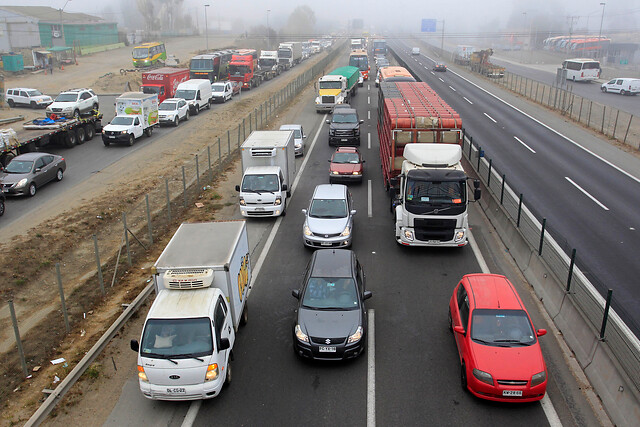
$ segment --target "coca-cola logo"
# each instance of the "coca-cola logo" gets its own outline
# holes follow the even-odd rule
[[[146,79],[149,80],[153,81],[158,80],[163,80],[165,76],[164,75],[156,74],[148,74],[147,76],[146,74]]]

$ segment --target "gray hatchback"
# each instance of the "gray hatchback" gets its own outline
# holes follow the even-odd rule
[[[0,173],[0,185],[4,194],[20,194],[34,196],[38,188],[53,180],[61,181],[66,167],[66,163],[64,158],[57,155],[45,153],[37,153],[33,152],[20,155],[12,159]]]

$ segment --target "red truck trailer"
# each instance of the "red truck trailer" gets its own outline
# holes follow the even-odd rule
[[[165,67],[145,72],[142,75],[142,81],[141,92],[148,94],[158,94],[158,103],[161,103],[165,99],[173,97],[177,88],[180,83],[189,79],[190,71],[186,68],[180,68]]]
[[[228,67],[229,73],[229,80],[241,83],[242,89],[250,89],[259,86],[266,78],[267,70],[260,70],[258,66],[258,52],[253,49],[240,49],[233,55]]]
[[[429,86],[423,82],[381,82],[379,92],[377,126],[380,145],[380,156],[383,173],[385,188],[389,188],[391,179],[396,177],[400,173],[404,159],[403,154],[405,146],[410,143],[442,143],[461,144],[462,138],[462,122],[458,113],[454,110]]]

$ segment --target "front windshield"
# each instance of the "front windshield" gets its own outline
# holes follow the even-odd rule
[[[57,102],[73,102],[77,101],[78,95],[74,93],[70,93],[64,94],[65,93],[58,95],[58,97],[54,100]]]
[[[332,163],[347,164],[357,164],[361,161],[359,161],[359,157],[357,153],[336,153],[334,156]]]
[[[302,299],[302,306],[306,308],[317,309],[333,309],[348,310],[357,309],[359,305],[357,295],[355,281],[351,278],[338,278],[310,277]]]
[[[173,102],[164,102],[159,105],[159,110],[162,111],[175,111],[177,108],[177,103]]]
[[[174,98],[181,98],[187,100],[191,100],[195,99],[197,90],[177,90],[175,94]]]
[[[408,203],[423,204],[443,204],[460,205],[464,203],[464,189],[463,182],[457,181],[424,181],[408,178],[406,188],[406,199]]]
[[[205,71],[212,71],[214,67],[213,66],[213,60],[211,59],[192,59],[190,63],[190,69],[192,70]]]
[[[319,88],[322,89],[341,89],[342,85],[341,81],[321,81],[319,84]]]
[[[276,65],[277,61],[275,58],[261,58],[260,61],[260,66],[271,67],[275,65]]]
[[[133,117],[115,116],[111,122],[112,125],[122,125],[127,126],[131,125],[133,121]]]
[[[250,68],[248,66],[240,65],[232,65],[230,64],[228,68],[229,74],[232,76],[242,76],[251,72]]]
[[[343,199],[313,199],[309,211],[309,216],[313,218],[326,218],[328,219],[343,218],[347,216],[347,210],[346,201]]]
[[[144,59],[148,57],[149,56],[149,52],[148,48],[135,48],[132,55],[134,59]]]
[[[207,356],[213,354],[213,343],[211,325],[209,318],[189,318],[185,319],[149,319],[145,326],[140,348],[141,357],[147,357],[167,359],[176,359]]]
[[[302,137],[301,131],[299,129],[295,129],[294,132],[294,138],[297,139],[301,139]]]
[[[292,54],[290,49],[279,49],[278,52],[278,58],[284,58],[286,59],[291,58],[291,54]]]
[[[266,175],[246,175],[243,180],[242,185],[242,192],[275,192],[279,191],[278,179],[277,175],[273,174],[268,174]]]
[[[27,173],[31,171],[33,165],[33,161],[13,160],[5,167],[4,172],[9,173],[13,173],[20,174]]]
[[[27,93],[30,97],[40,96],[43,94],[40,91],[36,90],[31,90],[27,91]]]
[[[472,340],[488,345],[499,346],[528,346],[534,344],[536,341],[532,326],[526,313],[522,310],[507,310],[477,309],[473,311],[470,331]]]
[[[333,123],[358,123],[358,120],[356,114],[340,114],[334,113],[332,119]]]
[[[214,84],[216,85],[212,85],[212,91],[215,92],[224,92],[224,85],[220,84]]]

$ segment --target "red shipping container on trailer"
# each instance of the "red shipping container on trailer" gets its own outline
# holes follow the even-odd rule
[[[404,159],[403,155],[405,144],[414,143],[443,143],[460,144],[462,140],[462,122],[458,113],[454,110],[429,86],[423,82],[380,82],[378,109],[378,122],[377,126],[380,144],[380,155],[385,185],[387,189],[390,184],[390,179],[396,177],[400,172]]]

